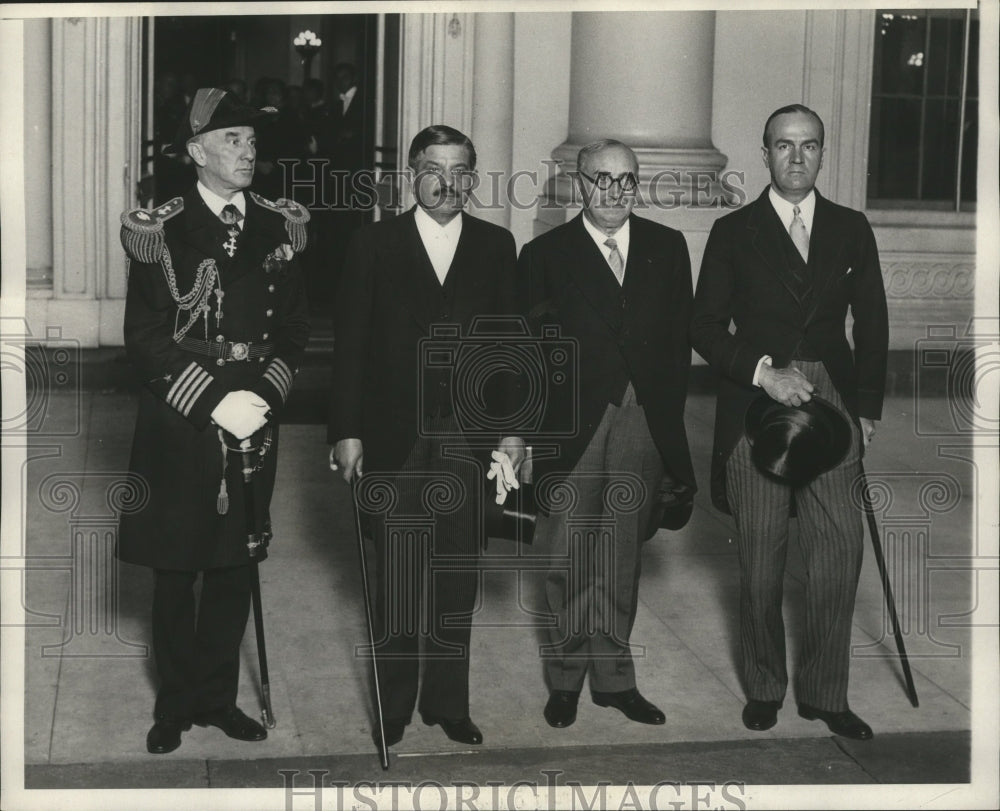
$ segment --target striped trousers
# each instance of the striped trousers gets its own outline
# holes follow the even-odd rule
[[[592,691],[619,692],[636,687],[634,663],[629,641],[636,614],[641,563],[641,541],[650,516],[653,495],[663,475],[663,463],[648,429],[644,408],[638,404],[630,383],[619,406],[609,404],[586,449],[551,501],[564,502],[563,509],[539,517],[536,535],[538,546],[549,551],[550,563],[545,589],[548,610],[557,620],[548,630],[548,643],[540,650],[549,689],[580,692],[587,677]]]
[[[788,683],[782,604],[790,509],[793,496],[799,527],[799,541],[806,572],[804,637],[795,678],[795,700],[828,711],[848,710],[847,699],[852,619],[863,550],[862,512],[851,500],[851,486],[860,473],[861,439],[857,426],[852,422],[853,443],[843,462],[804,487],[794,490],[764,477],[753,465],[746,436],[742,437],[726,464],[727,494],[737,528],[741,578],[740,597],[740,638],[742,675],[748,700],[783,701]],[[846,415],[846,409],[821,362],[793,362],[815,387],[815,394],[831,402]]]

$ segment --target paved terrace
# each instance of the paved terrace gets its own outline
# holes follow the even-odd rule
[[[921,704],[913,709],[905,695],[871,547],[867,545],[854,622],[851,706],[877,733],[870,743],[833,737],[823,724],[799,719],[790,694],[774,729],[752,733],[739,721],[744,698],[737,674],[738,570],[732,523],[708,503],[708,469],[714,407],[709,377],[697,371],[687,410],[688,430],[701,489],[690,524],[678,533],[661,532],[644,546],[639,608],[633,636],[639,687],[668,716],[665,727],[642,726],[582,698],[577,723],[564,731],[549,728],[541,716],[546,697],[538,655],[541,596],[540,550],[491,540],[472,640],[472,716],[484,732],[485,744],[469,751],[415,719],[382,773],[370,737],[372,721],[366,662],[354,654],[366,635],[348,487],[328,470],[322,407],[327,380],[323,353],[310,355],[282,430],[277,492],[271,508],[276,537],[261,571],[275,726],[265,743],[237,743],[213,728],[193,727],[175,753],[153,757],[144,750],[155,695],[148,617],[152,577],[144,568],[114,564],[102,569],[114,533],[107,490],[127,466],[136,403],[120,352],[93,352],[45,401],[23,475],[26,513],[23,776],[38,806],[106,807],[117,800],[129,807],[194,807],[287,808],[283,771],[298,770],[296,807],[314,808],[309,769],[321,771],[324,807],[336,806],[335,783],[381,780],[552,784],[739,783],[728,798],[714,790],[711,807],[933,805],[955,808],[974,803],[968,780],[988,784],[982,807],[996,807],[995,601],[995,531],[974,515],[974,494],[984,486],[970,450],[975,438],[956,429],[954,404],[940,395],[913,399],[910,360],[894,358],[893,388],[876,441],[866,459]],[[785,606],[791,669],[797,657],[805,575],[796,548],[790,549]],[[245,638],[240,703],[252,716],[260,710],[252,624]],[[213,789],[184,794],[66,794],[64,790],[95,789]],[[541,795],[538,804],[575,803],[593,796]],[[658,803],[698,803],[695,795],[660,792]],[[993,684],[993,704],[976,707],[973,694]],[[218,789],[269,788],[271,792],[231,795]],[[988,745],[972,747],[973,727]],[[472,807],[488,807],[486,788]],[[889,796],[871,792],[892,783]],[[423,803],[438,808],[434,792]]]

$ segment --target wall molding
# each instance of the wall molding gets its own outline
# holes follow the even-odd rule
[[[930,258],[925,255],[913,254],[882,257],[881,268],[887,297],[893,299],[948,299],[973,300],[975,296],[975,261],[967,255],[955,255]]]

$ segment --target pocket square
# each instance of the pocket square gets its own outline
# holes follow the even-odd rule
[[[853,271],[853,267],[849,267],[845,273],[844,275],[845,277],[850,275]]]

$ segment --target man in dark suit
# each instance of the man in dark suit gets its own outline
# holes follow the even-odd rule
[[[177,748],[191,723],[217,726],[232,738],[254,741],[266,738],[266,729],[236,708],[240,644],[248,618],[251,589],[240,455],[226,452],[227,445],[254,435],[260,463],[253,477],[258,527],[269,528],[268,507],[274,482],[278,439],[277,419],[287,397],[309,332],[303,290],[295,255],[304,248],[307,211],[287,200],[277,204],[244,191],[254,175],[256,123],[265,115],[216,88],[198,89],[169,151],[189,154],[197,169],[199,182],[186,193],[149,212],[138,208],[123,215],[122,241],[130,260],[124,329],[126,353],[143,381],[129,470],[144,480],[149,499],[142,510],[122,516],[117,557],[156,570],[152,614],[153,647],[160,683],[156,699],[155,722],[146,739],[149,753],[165,753]],[[202,572],[201,594],[197,612],[193,583]]]
[[[762,153],[772,181],[755,202],[715,222],[706,247],[697,289],[692,327],[692,345],[719,373],[711,491],[716,507],[733,514],[739,535],[742,673],[748,700],[742,719],[749,729],[764,730],[774,725],[787,688],[782,598],[789,514],[794,501],[807,576],[805,634],[795,683],[800,716],[824,720],[834,733],[857,739],[871,738],[872,730],[848,708],[847,694],[852,616],[862,556],[863,529],[860,509],[851,499],[851,486],[859,474],[862,449],[871,439],[882,410],[888,347],[887,308],[876,243],[865,215],[825,200],[814,187],[824,154],[824,127],[816,112],[795,104],[775,111],[765,124]],[[769,480],[754,467],[742,425],[746,408],[762,391],[785,406],[798,406],[818,395],[849,415],[855,437],[852,449],[839,465],[798,490]],[[848,307],[853,315],[853,355],[844,331]]]
[[[575,342],[579,375],[578,425],[572,426],[571,407],[548,409],[541,434],[562,439],[534,442],[536,492],[540,503],[563,501],[555,494],[561,487],[573,504],[550,505],[549,515],[539,519],[535,537],[552,548],[553,562],[546,583],[547,607],[558,618],[543,655],[550,696],[543,715],[553,727],[566,727],[575,722],[578,698],[588,673],[594,703],[619,709],[633,721],[664,724],[664,714],[637,691],[629,640],[636,613],[642,542],[656,492],[665,474],[693,489],[695,485],[683,419],[691,351],[688,338],[692,285],[689,255],[682,233],[632,214],[639,170],[635,154],[621,142],[605,140],[586,145],[578,154],[577,179],[584,202],[584,213],[524,246],[519,259],[519,280],[526,292],[523,307],[534,323],[559,328],[561,338]],[[547,462],[543,455],[546,443],[556,452]]]
[[[405,214],[364,228],[352,239],[336,301],[335,342],[329,433],[335,464],[348,482],[361,475],[386,484],[396,503],[379,511],[372,508],[377,561],[375,614],[378,627],[375,653],[382,690],[386,745],[399,742],[416,706],[426,724],[440,724],[449,738],[468,744],[481,744],[482,736],[469,714],[469,650],[471,619],[479,580],[476,568],[482,535],[485,471],[473,457],[458,417],[463,393],[454,382],[464,374],[456,366],[475,317],[515,313],[515,246],[511,233],[462,211],[477,159],[468,137],[448,126],[430,126],[413,138],[408,163],[415,176],[416,206]],[[525,454],[520,438],[504,437],[499,445],[517,468]],[[461,568],[438,566],[441,558],[465,563]],[[420,659],[426,664],[417,704]]]

